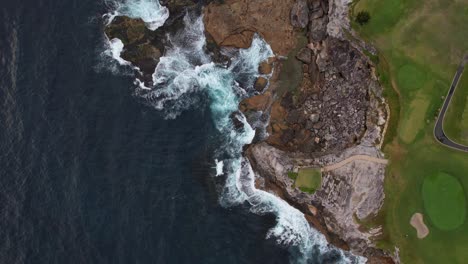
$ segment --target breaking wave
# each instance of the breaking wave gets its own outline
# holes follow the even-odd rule
[[[114,17],[119,15],[126,16],[133,18],[141,18],[145,23],[148,28],[153,31],[162,26],[169,16],[169,10],[165,7],[160,4],[158,0],[133,0],[113,1],[105,0],[115,10],[111,13],[105,15],[109,18],[108,19],[107,23],[110,23]]]
[[[293,257],[292,262],[299,263],[360,263],[365,259],[353,256],[329,245],[323,235],[311,227],[302,213],[281,199],[269,193],[255,188],[254,183],[255,176],[249,161],[242,156],[242,148],[253,141],[255,132],[238,108],[241,100],[254,94],[253,84],[258,76],[258,65],[274,55],[269,45],[258,35],[254,36],[251,48],[245,49],[224,51],[231,59],[229,66],[214,63],[205,50],[204,27],[202,17],[188,14],[184,17],[185,28],[168,38],[170,44],[155,70],[153,77],[154,87],[145,87],[141,85],[136,88],[136,94],[153,107],[164,113],[166,118],[173,119],[186,110],[196,108],[201,95],[208,100],[212,118],[218,133],[225,137],[215,156],[216,176],[225,176],[225,184],[220,197],[220,204],[225,207],[247,203],[250,204],[250,211],[258,215],[271,214],[276,216],[277,224],[267,232],[267,238],[274,239],[280,244],[291,249]],[[158,18],[153,14],[154,21],[162,21],[167,19],[168,13],[162,12],[164,8],[154,1],[126,1],[127,6],[119,6],[118,13],[125,11],[145,20],[146,13],[139,9],[149,3],[156,4]],[[112,58],[121,51],[120,43],[113,41]]]

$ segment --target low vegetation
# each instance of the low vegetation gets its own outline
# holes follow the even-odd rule
[[[368,23],[371,17],[370,16],[369,12],[365,11],[360,11],[356,16],[356,22],[362,26]]]
[[[298,173],[294,172],[288,172],[287,174],[289,178],[295,181],[297,179]]]
[[[296,187],[298,187],[301,191],[309,193],[313,193],[320,187],[322,178],[320,169],[312,168],[303,168],[299,170],[297,178],[295,182]]]

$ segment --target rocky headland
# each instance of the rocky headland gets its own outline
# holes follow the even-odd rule
[[[104,30],[109,39],[118,38],[123,42],[124,48],[121,57],[139,68],[136,77],[148,87],[153,87],[152,74],[167,45],[165,36],[176,32],[183,26],[182,19],[187,10],[203,13],[207,43],[206,50],[217,63],[228,64],[230,59],[220,51],[224,48],[249,48],[256,33],[269,43],[275,55],[258,67],[259,75],[254,86],[256,95],[242,101],[239,107],[257,133],[253,143],[245,148],[245,154],[250,161],[256,174],[256,187],[275,194],[303,212],[311,225],[324,234],[329,242],[341,248],[366,257],[369,263],[394,263],[399,261],[388,252],[376,248],[374,241],[381,233],[380,228],[365,229],[360,223],[377,215],[384,201],[383,187],[385,171],[385,164],[364,160],[356,160],[330,171],[322,171],[322,185],[313,195],[297,189],[287,173],[303,167],[322,168],[356,155],[363,155],[383,159],[383,153],[379,150],[388,117],[387,108],[372,63],[364,54],[363,50],[367,45],[346,37],[352,34],[348,18],[349,0],[227,0],[221,1],[168,0],[159,2],[169,8],[171,15],[164,25],[154,31],[148,30],[142,20],[121,16],[115,17]]]

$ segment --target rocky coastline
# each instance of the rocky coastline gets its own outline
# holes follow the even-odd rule
[[[379,146],[383,139],[388,112],[372,63],[364,54],[362,45],[346,37],[350,31],[348,15],[349,0],[226,0],[222,1],[174,0],[160,0],[161,4],[167,7],[171,15],[164,25],[154,31],[148,30],[142,20],[121,16],[115,17],[105,28],[106,36],[110,39],[119,38],[125,46],[121,57],[137,67],[137,78],[148,87],[154,86],[152,74],[167,46],[165,35],[177,32],[183,25],[182,20],[186,11],[203,12],[207,43],[206,50],[217,63],[228,64],[230,59],[221,53],[222,48],[249,48],[256,33],[269,43],[276,56],[259,66],[259,76],[254,86],[257,95],[243,100],[239,107],[257,133],[253,143],[245,148],[244,154],[249,160],[256,174],[256,187],[275,194],[303,212],[311,225],[325,235],[329,242],[341,248],[366,257],[369,263],[395,263],[399,260],[389,253],[377,248],[373,242],[381,233],[380,228],[367,229],[362,227],[359,222],[377,215],[384,201],[383,185],[386,165],[363,161],[356,161],[332,171],[323,172],[322,186],[313,194],[305,193],[294,187],[294,182],[286,174],[302,167],[325,167],[357,154],[383,158]],[[262,75],[272,75],[268,79]]]

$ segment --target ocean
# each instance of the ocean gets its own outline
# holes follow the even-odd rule
[[[302,214],[274,196],[253,188],[253,173],[247,161],[242,158],[242,148],[252,140],[254,132],[241,113],[239,118],[245,127],[240,130],[234,129],[231,118],[240,100],[252,94],[250,87],[255,79],[254,72],[259,62],[272,55],[269,45],[257,36],[251,49],[235,52],[233,62],[229,68],[216,66],[201,50],[205,40],[198,34],[204,29],[200,17],[188,16],[185,33],[173,38],[173,46],[161,61],[153,78],[160,88],[148,91],[136,83],[131,67],[114,59],[118,53],[104,35],[103,28],[112,11],[145,18],[141,11],[155,9],[156,19],[147,25],[158,28],[166,15],[155,0],[130,0],[117,5],[95,0],[19,0],[0,3],[0,203],[0,263],[301,263],[336,263],[357,261],[328,245],[318,232],[309,227]],[[240,87],[237,82],[240,78],[248,86]]]

